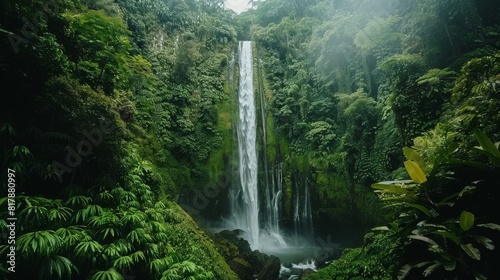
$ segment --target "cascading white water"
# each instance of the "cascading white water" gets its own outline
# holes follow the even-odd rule
[[[241,190],[232,194],[232,214],[232,221],[237,228],[242,229],[247,233],[247,239],[253,248],[259,248],[259,210],[258,205],[257,168],[256,131],[256,113],[254,101],[253,70],[252,42],[248,41],[244,41],[239,43],[239,66],[240,72],[238,97],[239,111],[239,120],[237,128],[239,163]]]
[[[276,233],[280,236],[280,228],[279,224],[281,213],[282,198],[283,188],[283,173],[282,175],[283,164],[281,163],[275,167],[273,177],[271,188],[272,188],[272,196],[271,205],[270,209],[271,209],[270,215],[271,219],[270,226],[270,231]]]
[[[294,201],[294,218],[293,216],[295,235],[296,241],[299,242],[304,239],[309,239],[313,236],[313,232],[312,211],[310,197],[307,175],[304,181],[304,192],[301,196],[298,180],[300,176],[297,176],[296,182],[294,182],[295,189],[293,203]]]
[[[283,175],[283,163],[275,164],[268,168],[266,149],[267,142],[264,98],[262,89],[260,89],[260,110],[262,125],[262,146],[262,171],[260,181],[258,175],[257,130],[257,115],[255,103],[252,42],[248,41],[239,42],[239,86],[237,99],[238,107],[238,121],[236,127],[238,146],[239,182],[235,182],[229,193],[229,201],[231,214],[227,224],[227,228],[243,230],[243,236],[250,244],[252,248],[265,251],[274,248],[286,248],[290,246],[290,242],[285,241],[285,235],[280,227],[283,213],[283,202],[285,190]],[[307,177],[304,185],[298,180],[300,176],[293,182],[293,222],[295,229],[296,245],[312,236],[312,215]],[[259,214],[259,181],[262,194],[261,211]],[[233,78],[231,73],[229,79]]]
[[[304,183],[305,187],[304,198],[302,216],[302,226],[303,230],[302,232],[305,236],[309,238],[313,235],[312,211],[311,204],[308,180],[307,175]]]

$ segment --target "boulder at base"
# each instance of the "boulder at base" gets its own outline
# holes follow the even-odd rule
[[[260,272],[258,276],[258,280],[275,280],[279,278],[279,274],[281,265],[280,262],[279,258],[278,258],[274,256],[270,256],[267,260]]]

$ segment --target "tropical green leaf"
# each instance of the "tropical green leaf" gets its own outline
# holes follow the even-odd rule
[[[53,223],[64,222],[68,221],[70,218],[73,212],[74,211],[70,208],[61,206],[50,210],[49,215],[49,221]]]
[[[71,226],[67,228],[60,228],[56,230],[56,234],[62,238],[64,242],[64,243],[67,247],[71,247],[83,240],[84,236],[84,234],[82,234],[83,228],[79,226]]]
[[[499,159],[500,159],[500,152],[497,146],[490,140],[485,133],[481,131],[476,129],[474,132],[475,136],[483,150],[488,152],[491,153],[494,158]]]
[[[428,277],[429,276],[438,268],[442,266],[443,266],[443,264],[439,262],[436,262],[432,265],[431,265],[425,269],[423,273],[424,277]]]
[[[39,273],[40,279],[72,279],[73,272],[78,273],[78,270],[72,262],[67,258],[62,256],[56,255],[52,255],[48,257],[45,257],[41,263]]]
[[[475,279],[478,280],[487,280],[487,277],[486,277],[480,273],[476,272],[474,274]]]
[[[80,222],[85,223],[90,218],[101,214],[103,211],[102,207],[98,205],[94,204],[88,204],[84,209],[80,209],[80,210],[76,212],[75,219],[76,223]]]
[[[134,262],[135,263],[139,263],[141,261],[145,261],[146,259],[146,258],[143,252],[141,251],[137,251],[135,252],[130,255]]]
[[[136,210],[132,211],[126,211],[121,219],[122,223],[130,228],[134,228],[141,227],[144,222],[147,218],[146,214],[141,211]]]
[[[463,231],[468,231],[474,224],[474,214],[473,214],[470,212],[466,211],[462,211],[461,215],[460,216],[460,226]]]
[[[448,231],[442,230],[438,230],[430,233],[438,235],[440,235],[445,237],[453,241],[455,244],[460,245],[461,243],[459,237]]]
[[[373,228],[370,230],[377,231],[389,231],[390,229],[386,226],[380,226],[378,227]]]
[[[91,275],[88,279],[89,280],[122,280],[124,279],[122,275],[115,270],[114,268],[110,268],[110,269],[103,271],[98,271]]]
[[[113,212],[109,211],[105,211],[99,215],[95,216],[89,218],[88,222],[89,226],[96,228],[100,228],[112,226],[116,226],[120,225],[120,221],[119,219]]]
[[[49,211],[47,207],[36,205],[31,205],[23,209],[19,214],[19,219],[24,223],[28,224],[32,223],[37,224],[44,224],[48,221],[49,217]]]
[[[115,199],[113,195],[113,194],[106,190],[99,193],[96,198],[100,203],[110,203],[114,201]]]
[[[419,210],[429,217],[433,217],[432,216],[431,210],[430,210],[426,207],[420,204],[412,203],[408,203],[407,206],[414,208]]]
[[[99,231],[98,232],[99,237],[100,235],[100,240],[104,240],[109,237],[117,237],[120,235],[120,231],[117,229],[113,227],[106,227],[108,228],[104,228]]]
[[[107,261],[115,259],[120,257],[121,255],[120,251],[115,244],[112,243],[110,244],[103,245],[103,253],[102,251],[103,256]]]
[[[487,237],[474,235],[475,236],[472,236],[477,242],[483,245],[486,249],[490,250],[494,250],[495,248],[495,247],[492,240],[488,238]]]
[[[480,260],[481,258],[481,256],[480,251],[471,244],[464,244],[466,245],[461,245],[461,248],[466,252],[468,256],[475,260]]]
[[[128,236],[127,234],[127,239],[134,243],[142,244],[147,242],[151,242],[153,241],[152,237],[143,229],[141,228],[137,228],[129,232]]]
[[[427,165],[421,156],[414,150],[410,148],[406,147],[404,147],[403,150],[403,152],[407,160],[416,162],[422,169],[426,169],[427,167]]]
[[[41,231],[29,232],[21,235],[18,239],[16,243],[18,249],[21,253],[31,255],[31,254],[38,255],[50,255],[54,252],[59,250],[63,244],[62,238],[57,235],[53,230],[47,230]]]
[[[456,261],[452,261],[454,262],[446,263],[444,266],[444,268],[448,271],[452,271],[456,269],[456,263],[457,265]]]
[[[406,169],[412,180],[416,183],[423,183],[427,181],[427,179],[424,173],[416,162],[412,161],[405,161],[404,164]]]
[[[418,240],[428,243],[432,245],[439,246],[435,241],[427,237],[419,235],[408,235],[407,237],[411,239]]]
[[[119,251],[121,255],[129,254],[129,252],[131,252],[133,248],[133,246],[130,241],[127,240],[122,238],[117,240],[113,243]]]
[[[400,268],[400,270],[398,272],[398,277],[397,275],[398,280],[402,280],[406,278],[409,274],[411,270],[414,266],[409,264],[407,264]]]
[[[481,227],[488,228],[493,230],[500,231],[500,225],[492,223],[486,223],[484,224],[479,224],[476,226]]]
[[[113,262],[113,267],[119,271],[126,270],[130,269],[134,263],[134,262],[131,256],[121,256]]]
[[[0,126],[0,134],[5,133],[9,136],[14,136],[16,135],[16,131],[12,125],[13,124],[9,123],[5,122],[7,123],[2,123]]]
[[[397,185],[382,184],[378,183],[379,184],[372,184],[371,187],[375,189],[381,190],[386,192],[400,194],[404,194],[408,192],[408,190]]]
[[[159,201],[155,203],[154,207],[156,208],[165,209],[167,208],[163,202],[161,201]]]
[[[78,244],[75,249],[75,255],[80,258],[84,259],[87,258],[91,258],[101,253],[104,249],[101,244],[94,240],[90,240],[88,241],[84,241]]]
[[[173,258],[171,257],[166,257],[158,259],[153,259],[149,264],[149,269],[151,270],[152,274],[156,274],[161,273],[166,270],[167,270],[170,265],[172,265],[173,261]]]
[[[144,250],[148,258],[154,258],[158,257],[160,251],[158,245],[154,243],[148,243],[144,245]]]

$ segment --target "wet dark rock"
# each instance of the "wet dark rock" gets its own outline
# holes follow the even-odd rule
[[[255,279],[252,274],[256,273],[259,280],[274,280],[279,279],[279,272],[281,267],[279,258],[272,256],[271,257],[257,250],[253,251],[252,250],[247,240],[240,237],[242,230],[225,230],[211,236],[216,244],[219,252],[221,253],[233,271],[237,273],[241,279]]]
[[[300,277],[301,277],[303,273],[303,269],[299,268],[291,268],[291,271],[292,275],[296,275]]]
[[[281,266],[279,258],[272,256],[271,255],[264,265],[258,276],[258,280],[274,280],[279,279],[279,274]]]
[[[215,234],[227,240],[235,245],[238,249],[240,255],[246,256],[250,256],[252,253],[252,251],[248,241],[240,237],[243,231],[237,229],[235,230],[224,230],[217,234]]]
[[[255,250],[249,256],[245,256],[248,261],[257,272],[258,272],[262,269],[269,258],[270,257],[266,254],[259,252],[261,251]]]
[[[235,258],[229,262],[229,265],[232,270],[238,275],[240,279],[245,280],[252,280],[254,279],[253,274],[253,269],[249,263],[245,260],[242,258]]]
[[[310,275],[310,274],[314,273],[314,270],[309,268],[305,268],[307,269],[304,269],[301,277],[305,277]]]
[[[284,279],[288,279],[291,275],[292,277],[292,273],[291,270],[285,270],[281,272],[281,278]]]

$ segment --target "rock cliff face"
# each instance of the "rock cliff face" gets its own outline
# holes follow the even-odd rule
[[[248,242],[240,237],[241,231],[239,230],[225,230],[211,236],[215,243],[218,251],[223,256],[230,267],[242,280],[252,280],[256,279],[261,280],[275,280],[279,278],[280,264],[280,260],[275,256],[269,256],[257,250],[252,251]]]

